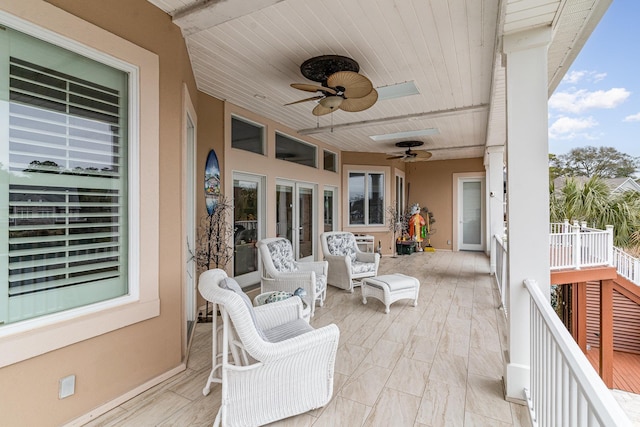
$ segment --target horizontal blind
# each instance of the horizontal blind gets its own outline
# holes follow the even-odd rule
[[[126,174],[122,119],[126,114],[124,94],[119,91],[16,58],[10,57],[9,156],[9,298],[102,281],[114,280],[121,285],[126,279],[126,245],[124,229],[126,225]],[[74,301],[73,307],[95,301]],[[102,299],[97,295],[90,298]]]

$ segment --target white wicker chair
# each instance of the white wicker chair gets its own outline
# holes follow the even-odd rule
[[[284,291],[292,293],[298,288],[305,288],[307,295],[305,301],[311,308],[310,316],[314,316],[316,300],[323,307],[326,292],[328,267],[327,261],[320,261],[298,262],[294,259],[292,245],[286,238],[278,237],[259,240],[257,245],[262,263],[261,292]]]
[[[352,292],[355,283],[360,279],[368,277],[373,277],[377,275],[380,258],[379,253],[370,253],[361,251],[358,247],[353,233],[341,231],[326,232],[321,234],[322,247],[324,258],[329,264],[329,268],[327,281],[330,285],[347,290]]]
[[[213,426],[254,426],[266,424],[324,406],[330,401],[333,393],[333,383],[334,367],[339,338],[339,329],[334,323],[315,330],[302,318],[302,301],[295,296],[286,300],[263,305],[255,308],[234,280],[229,278],[223,270],[213,269],[200,274],[198,289],[204,298],[218,306],[222,319],[222,347],[217,351],[217,332],[214,326],[213,347],[213,369],[203,393],[208,394],[212,382],[221,382],[216,378],[219,373],[222,384],[221,406]]]

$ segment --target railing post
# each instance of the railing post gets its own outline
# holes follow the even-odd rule
[[[570,231],[570,224],[568,219],[564,219],[564,223],[562,231],[562,233],[569,233]]]
[[[580,227],[577,222],[572,226],[573,240],[573,264],[576,269],[580,269],[581,259],[581,242]]]
[[[607,261],[610,266],[614,266],[613,251],[613,229],[614,229],[613,225],[607,225],[605,226],[607,233],[607,248],[608,254],[607,252],[608,257]]]
[[[640,277],[639,271],[640,267],[640,259],[636,258],[634,258],[633,271],[632,275],[631,275],[633,283],[637,284],[640,283],[638,280]]]
[[[587,228],[587,222],[585,221],[581,221],[581,227],[583,228]]]

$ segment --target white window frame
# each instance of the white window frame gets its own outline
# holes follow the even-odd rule
[[[343,178],[342,187],[344,190],[342,196],[343,200],[342,204],[343,210],[342,214],[345,219],[343,227],[345,231],[360,232],[364,231],[373,232],[383,232],[388,231],[387,218],[388,216],[386,211],[390,200],[391,190],[391,178],[392,176],[390,167],[382,166],[343,165]],[[349,187],[349,177],[351,173],[380,174],[384,174],[384,196],[383,201],[384,211],[382,224],[350,224]],[[365,196],[367,195],[365,188]]]
[[[42,13],[27,21],[9,13],[13,7],[16,15],[24,12],[17,4],[2,6],[8,11],[0,11],[0,24],[51,43],[129,73],[128,185],[129,233],[128,284],[129,294],[101,302],[11,324],[0,326],[0,367],[7,366],[35,356],[104,334],[159,315],[159,222],[159,148],[159,61],[157,55],[49,4],[43,2],[39,7]],[[7,107],[0,104],[2,114],[8,114]],[[139,194],[145,194],[145,198],[139,198]],[[84,44],[89,39],[91,46]]]

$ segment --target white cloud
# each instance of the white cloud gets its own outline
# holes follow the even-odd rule
[[[565,75],[562,80],[566,83],[573,84],[577,83],[585,76],[586,72],[587,71],[571,71]]]
[[[608,75],[605,73],[599,73],[595,71],[580,70],[576,71],[571,71],[563,77],[562,82],[568,84],[575,84],[583,80],[589,82],[596,83],[604,79]]]
[[[573,139],[580,137],[587,139],[596,139],[598,137],[586,131],[597,126],[598,122],[593,117],[581,118],[574,118],[563,116],[555,121],[549,128],[549,137],[555,139]]]
[[[594,83],[603,80],[607,75],[607,73],[593,73],[592,76],[592,80]]]
[[[640,112],[632,115],[630,115],[625,117],[623,121],[627,122],[631,122],[640,121]]]
[[[554,93],[549,100],[549,107],[563,112],[580,113],[586,110],[596,108],[607,109],[611,109],[616,107],[626,100],[630,96],[630,92],[624,88],[613,88],[606,91],[600,90],[591,92],[583,89],[572,91]]]

